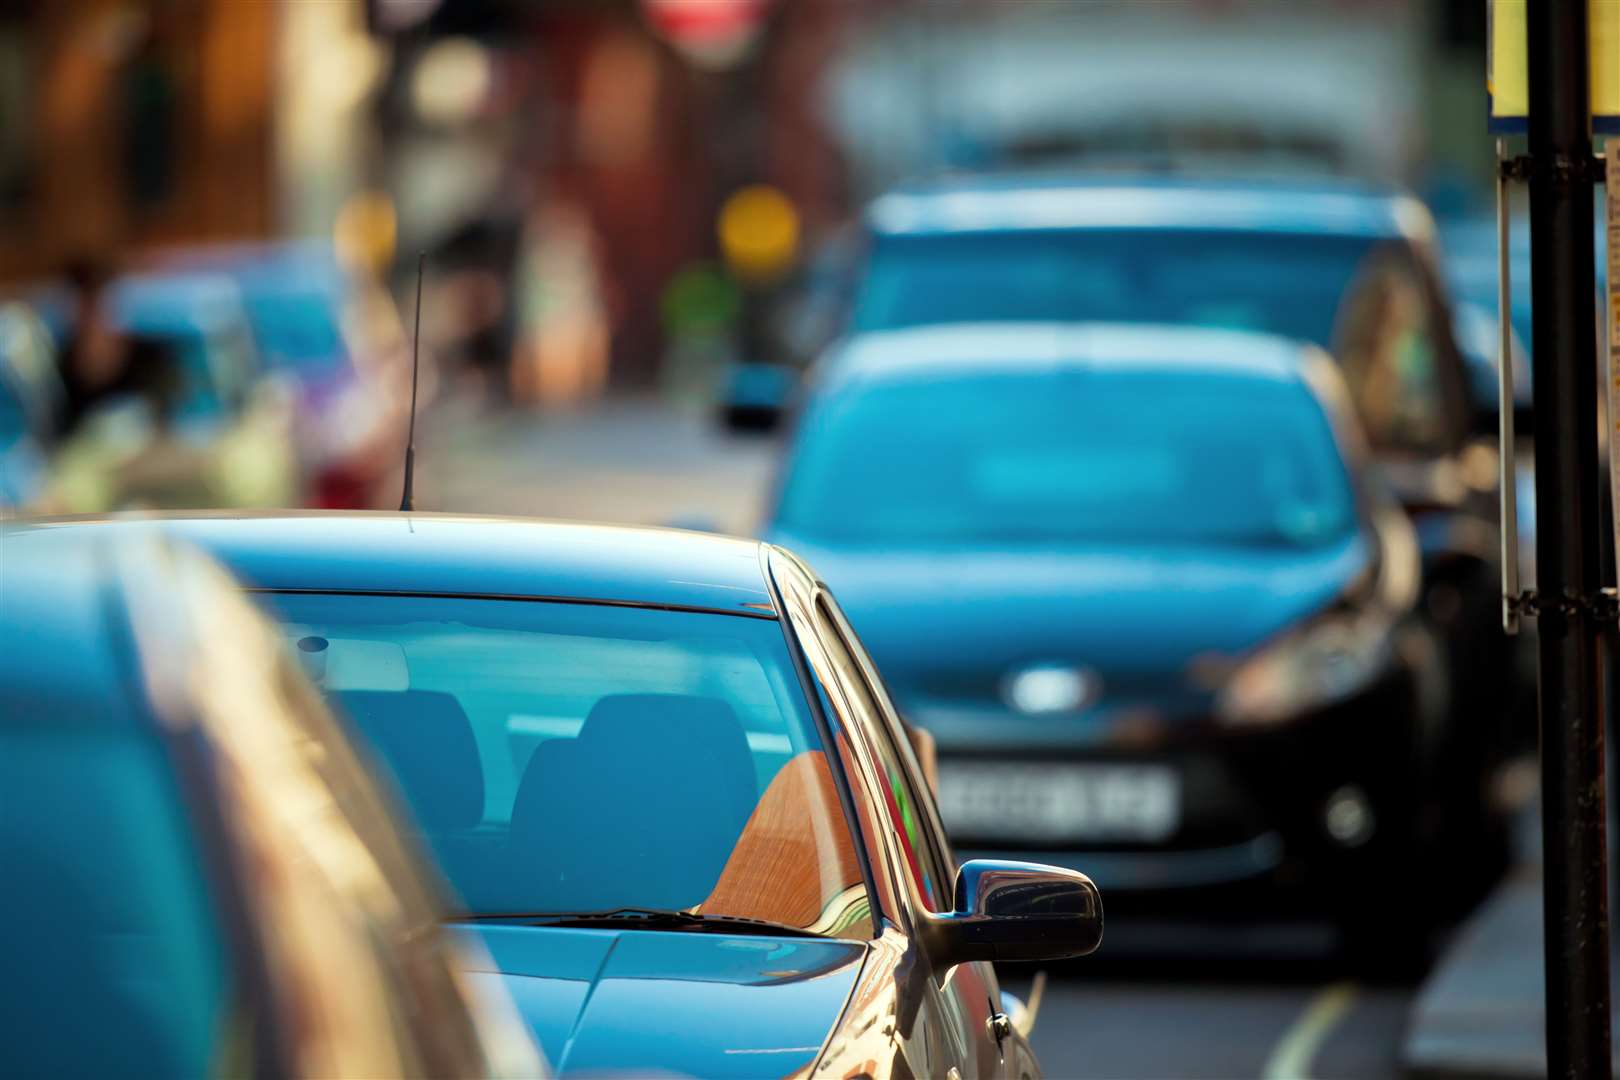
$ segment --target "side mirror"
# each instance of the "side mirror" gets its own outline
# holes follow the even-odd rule
[[[773,432],[781,426],[788,404],[797,386],[798,372],[788,365],[754,362],[742,362],[731,365],[725,374],[719,405],[721,420],[728,430],[739,433],[763,434]]]
[[[962,865],[955,881],[953,913],[929,917],[924,930],[930,954],[942,969],[966,962],[1055,960],[1091,954],[1100,945],[1103,929],[1103,909],[1099,890],[1087,876],[1076,871],[1037,864],[997,860],[974,860]]]

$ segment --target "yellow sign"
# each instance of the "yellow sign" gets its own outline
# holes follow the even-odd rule
[[[720,244],[726,263],[738,276],[755,281],[769,281],[782,275],[790,268],[798,250],[800,226],[799,216],[791,201],[779,190],[768,185],[756,184],[739,189],[726,200],[720,212],[718,230]]]
[[[1526,12],[1528,0],[1489,0],[1490,37],[1487,82],[1490,104],[1490,130],[1498,132],[1524,131],[1529,109]],[[1620,133],[1620,0],[1590,0],[1591,97],[1594,132]],[[1563,0],[1536,0],[1543,3]]]

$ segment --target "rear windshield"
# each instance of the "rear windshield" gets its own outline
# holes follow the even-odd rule
[[[1018,321],[1111,321],[1208,325],[1267,332],[1331,348],[1340,301],[1377,242],[1363,237],[1205,230],[1086,229],[1082,230],[926,234],[879,237],[858,301],[854,329],[864,331],[943,323]]]
[[[834,936],[870,936],[865,889],[833,778],[779,624],[765,619],[584,604],[433,597],[371,597],[277,594],[267,598],[312,677],[353,728],[410,813],[466,911],[481,915],[596,912],[628,907],[687,910],[768,920]]]

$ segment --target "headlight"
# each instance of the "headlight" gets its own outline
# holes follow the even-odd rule
[[[1391,623],[1381,612],[1331,613],[1273,643],[1241,663],[1218,694],[1217,709],[1221,719],[1233,726],[1260,726],[1281,723],[1308,709],[1329,705],[1353,696],[1387,668],[1393,655]]]

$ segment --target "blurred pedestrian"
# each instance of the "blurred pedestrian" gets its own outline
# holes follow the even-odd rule
[[[116,275],[108,264],[94,259],[80,259],[66,267],[65,276],[75,294],[74,318],[59,355],[63,391],[58,432],[65,437],[72,436],[96,411],[116,403],[135,399],[149,408],[151,421],[160,428],[166,424],[178,393],[178,369],[172,348],[164,341],[132,338],[118,325],[111,292]]]

